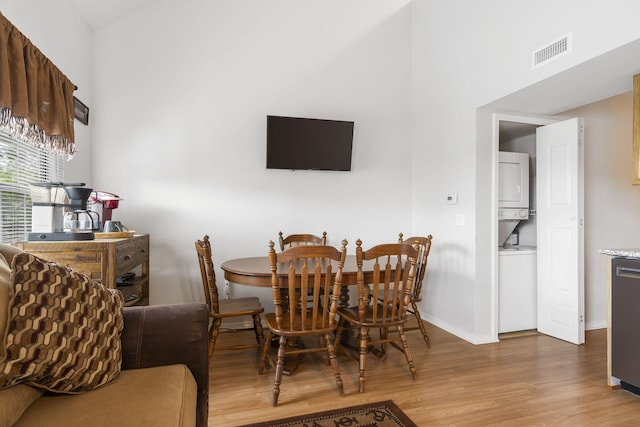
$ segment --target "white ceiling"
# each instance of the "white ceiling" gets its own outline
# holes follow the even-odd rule
[[[76,9],[89,28],[93,31],[110,24],[129,15],[133,14],[149,7],[164,0],[71,0],[71,3]]]
[[[632,90],[632,80],[629,76],[640,73],[640,66],[637,59],[640,54],[640,41],[636,41],[595,58],[493,102],[487,106],[499,110],[551,115],[564,111],[621,93]],[[70,0],[90,29],[94,31],[166,0]]]
[[[633,75],[640,73],[640,63],[637,59],[640,55],[640,40],[636,40],[547,78],[491,103],[486,106],[498,111],[517,112],[538,115],[554,115],[616,95],[633,90]]]

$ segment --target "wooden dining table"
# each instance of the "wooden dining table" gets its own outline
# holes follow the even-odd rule
[[[224,277],[228,282],[243,285],[269,288],[272,286],[271,279],[271,270],[268,256],[261,256],[233,259],[227,260],[221,264],[221,268],[224,272]],[[347,306],[349,302],[349,298],[348,287],[357,285],[357,275],[358,269],[355,255],[347,255],[345,261],[342,274],[342,287],[340,301],[340,306]],[[284,287],[288,286],[288,263],[278,264],[277,272],[280,282],[280,286]],[[369,283],[373,272],[374,261],[363,261],[363,275],[365,283]],[[337,271],[337,262],[334,261],[333,271]]]
[[[221,264],[221,268],[224,272],[224,276],[227,281],[243,285],[262,287],[271,287],[271,270],[268,256],[242,258],[227,260]],[[356,285],[357,273],[357,264],[355,255],[347,255],[343,269],[343,277],[342,284],[346,286],[351,285]],[[288,285],[288,264],[284,263],[279,265],[277,271],[280,281],[282,287]],[[371,265],[365,263],[363,266],[363,271],[366,280],[367,274],[371,274]],[[337,270],[337,262],[334,262],[333,272]]]

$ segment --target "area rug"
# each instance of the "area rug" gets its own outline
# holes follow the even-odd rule
[[[242,426],[243,427],[417,427],[417,425],[406,415],[390,400],[349,407],[333,410],[309,414]]]

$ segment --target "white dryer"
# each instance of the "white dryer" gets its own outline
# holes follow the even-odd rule
[[[502,246],[521,220],[528,220],[529,216],[529,153],[499,151],[498,176],[498,228],[499,238],[498,245]]]

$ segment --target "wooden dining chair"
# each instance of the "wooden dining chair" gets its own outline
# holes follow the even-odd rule
[[[303,245],[327,245],[327,235],[326,231],[322,233],[321,237],[311,234],[294,234],[284,237],[282,230],[279,233],[279,242],[280,250],[283,251],[288,247],[298,246]]]
[[[279,337],[272,402],[273,406],[277,406],[285,359],[289,355],[298,355],[313,352],[324,352],[331,366],[340,395],[344,396],[344,391],[334,345],[333,334],[337,327],[337,309],[342,279],[342,272],[346,256],[347,241],[343,240],[340,251],[332,246],[321,245],[309,246],[305,245],[292,247],[276,254],[273,241],[269,243],[269,259],[275,312],[265,314],[265,320],[268,328],[266,341],[263,347],[259,373],[262,374],[268,362],[267,358],[271,340],[275,337]],[[320,340],[315,339],[302,343],[301,338],[321,336]],[[283,298],[283,290],[287,291],[288,299]],[[286,274],[286,280],[278,275],[281,268],[280,274]],[[288,345],[291,339],[297,345]]]
[[[263,330],[260,315],[264,310],[259,299],[255,297],[250,297],[226,299],[220,299],[216,282],[211,246],[209,236],[205,235],[203,239],[195,241],[195,246],[197,253],[206,302],[209,308],[209,316],[212,320],[209,330],[209,339],[208,356],[212,356],[214,351],[231,350],[238,350],[257,347],[261,349],[264,342]],[[216,341],[220,333],[240,332],[253,329],[257,344],[238,344],[222,347],[216,346]],[[229,329],[221,328],[224,319],[247,317],[251,316],[253,323],[253,327],[244,327]]]
[[[364,393],[366,358],[369,347],[373,345],[399,342],[414,381],[416,377],[416,369],[407,343],[404,326],[408,319],[408,310],[415,280],[418,247],[401,243],[379,244],[366,251],[362,250],[362,241],[358,239],[356,245],[358,304],[353,307],[338,307],[340,319],[336,333],[335,344],[338,345],[345,327],[358,328],[359,370],[359,392]],[[373,263],[371,279],[365,282],[363,268],[364,262]],[[369,333],[370,329],[384,330],[388,332],[375,341]]]
[[[324,230],[321,237],[311,234],[291,234],[284,238],[282,230],[277,234],[279,234],[279,246],[281,251],[283,251],[287,248],[291,247],[309,245],[327,245],[327,234]],[[282,297],[287,297],[286,292]]]
[[[417,327],[405,327],[405,331],[419,329],[428,348],[432,346],[431,345],[425,324],[422,319],[417,305],[422,299],[422,292],[423,282],[427,268],[427,262],[431,246],[432,238],[431,234],[426,237],[419,236],[409,237],[403,240],[403,233],[399,233],[398,243],[417,244],[419,252],[416,267],[416,271],[415,284],[410,299],[410,306],[408,309],[409,313],[413,314],[417,322]]]

